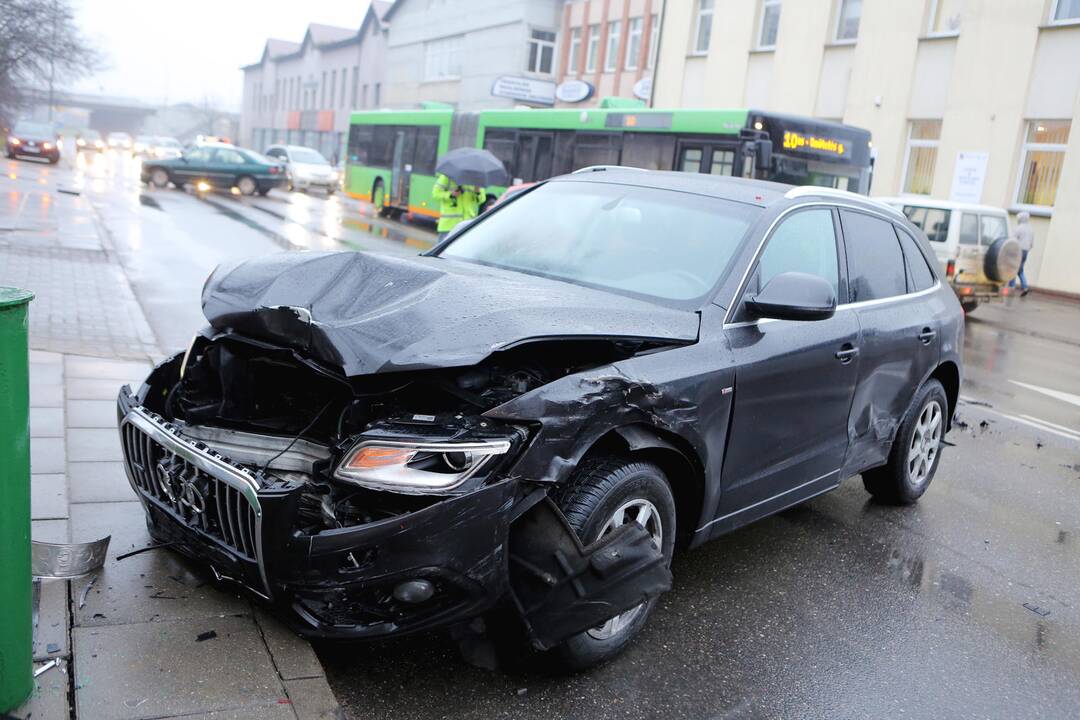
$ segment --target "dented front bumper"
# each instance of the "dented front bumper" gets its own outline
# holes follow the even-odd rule
[[[148,527],[154,539],[208,566],[218,578],[232,580],[283,610],[299,632],[310,636],[345,639],[381,638],[453,624],[480,615],[505,597],[513,597],[536,647],[546,648],[670,588],[671,575],[659,550],[649,545],[644,530],[630,525],[593,546],[583,547],[542,489],[526,495],[518,479],[501,479],[468,493],[440,500],[418,510],[360,525],[306,534],[298,530],[297,515],[304,484],[278,480],[235,464],[204,445],[183,436],[171,424],[142,407],[125,386],[117,402],[128,477],[146,511]]]

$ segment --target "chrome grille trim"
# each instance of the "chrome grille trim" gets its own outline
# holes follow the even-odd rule
[[[235,464],[201,443],[197,444],[181,436],[175,427],[155,414],[141,407],[133,407],[121,421],[120,432],[128,479],[145,507],[151,504],[166,510],[183,525],[215,540],[236,555],[258,564],[263,587],[259,592],[271,597],[262,553],[262,510],[258,495],[259,483],[251,472]],[[168,462],[180,476],[195,478],[203,494],[204,512],[196,512],[175,498],[170,498],[164,483],[159,481],[157,467],[160,462]]]

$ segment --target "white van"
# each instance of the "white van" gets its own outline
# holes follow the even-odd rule
[[[979,303],[1000,299],[1009,293],[1008,283],[1016,277],[1021,261],[1021,250],[1009,227],[1008,213],[1003,208],[918,197],[876,198],[900,209],[910,221],[924,231],[965,312],[972,312]]]

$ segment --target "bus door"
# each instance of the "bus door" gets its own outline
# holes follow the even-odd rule
[[[415,152],[417,133],[417,127],[403,127],[396,132],[391,170],[392,171],[390,204],[399,207],[408,207],[409,201],[409,188]]]
[[[520,131],[518,138],[515,181],[528,182],[533,182],[547,179],[551,177],[554,146],[554,132],[542,132]]]
[[[739,144],[734,142],[723,142],[691,140],[680,140],[677,146],[675,169],[679,171],[721,175],[729,175],[742,174],[736,172]]]

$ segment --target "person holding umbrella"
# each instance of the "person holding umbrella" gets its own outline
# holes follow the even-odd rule
[[[440,159],[436,167],[437,178],[432,193],[433,199],[439,202],[440,216],[437,228],[440,243],[458,224],[476,218],[487,198],[486,187],[492,185],[505,185],[508,177],[502,162],[488,151],[476,148],[460,148],[449,152]]]

